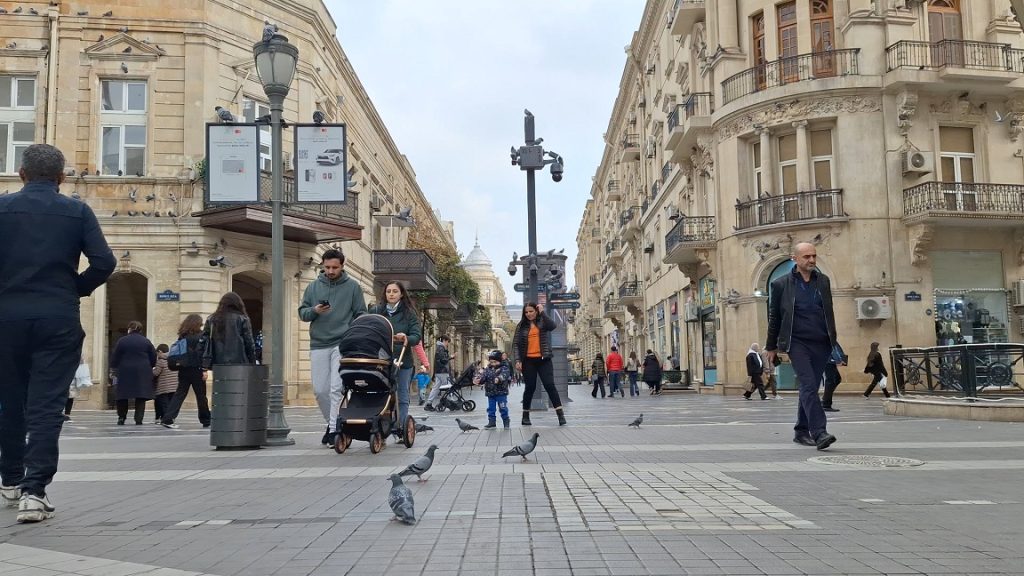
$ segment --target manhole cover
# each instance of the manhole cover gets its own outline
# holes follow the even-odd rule
[[[833,465],[854,466],[872,468],[901,467],[911,467],[923,465],[923,461],[907,458],[884,456],[858,455],[840,455],[836,456],[825,456],[813,457],[808,460],[811,462],[829,465]]]

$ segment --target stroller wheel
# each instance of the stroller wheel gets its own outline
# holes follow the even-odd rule
[[[380,432],[376,432],[371,436],[370,443],[370,449],[373,454],[376,454],[382,451],[385,445],[385,441],[383,436]]]
[[[403,442],[406,448],[411,448],[414,443],[416,434],[415,421],[412,416],[408,416],[405,425],[405,432]]]
[[[352,440],[350,436],[346,434],[336,434],[335,436],[334,449],[336,453],[340,454],[344,453],[351,443]]]
[[[475,410],[476,406],[475,401],[471,400],[467,400],[463,402],[462,407],[463,411],[469,412]]]

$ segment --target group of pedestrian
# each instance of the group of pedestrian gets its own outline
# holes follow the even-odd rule
[[[596,398],[599,391],[601,398],[614,398],[617,391],[620,397],[625,397],[625,385],[628,381],[631,398],[641,396],[638,381],[642,380],[647,385],[650,395],[660,395],[662,391],[661,384],[664,372],[657,356],[652,350],[648,349],[643,361],[639,360],[635,351],[631,351],[627,359],[623,360],[617,346],[612,346],[606,359],[600,352],[596,354],[590,369],[592,387],[592,397]],[[605,383],[606,379],[608,383],[608,391],[606,392]]]

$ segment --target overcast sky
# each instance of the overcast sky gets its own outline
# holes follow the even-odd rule
[[[565,179],[555,185],[548,172],[538,173],[538,247],[542,250],[564,248],[569,258],[567,266],[570,278],[576,253],[576,235],[593,176],[604,149],[603,139],[625,61],[624,49],[641,19],[645,0],[325,0],[337,24],[340,42],[401,152],[409,157],[426,198],[448,220],[454,220],[457,246],[463,257],[472,251],[475,233],[505,286],[509,303],[522,302],[506,270],[513,251],[527,253],[526,174],[510,164],[509,147],[523,145],[523,108],[533,111],[544,147],[565,157]]]

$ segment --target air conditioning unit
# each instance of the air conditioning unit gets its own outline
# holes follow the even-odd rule
[[[643,248],[643,252],[646,253],[653,253],[655,248],[653,243],[649,243]]]
[[[376,212],[380,211],[383,207],[384,202],[377,192],[374,192],[370,200],[370,207],[371,211]]]
[[[857,312],[855,317],[859,320],[871,320],[888,319],[892,317],[892,310],[891,303],[888,297],[882,296],[878,297],[872,297],[856,298]]]
[[[1015,300],[1015,306],[1024,306],[1024,278],[1014,283],[1012,291],[1014,292]]]
[[[902,154],[902,169],[904,174],[913,173],[921,174],[934,172],[934,157],[930,152],[924,151],[907,151]]]
[[[698,304],[696,300],[690,300],[685,302],[684,309],[684,321],[687,322],[697,321],[699,316]]]

